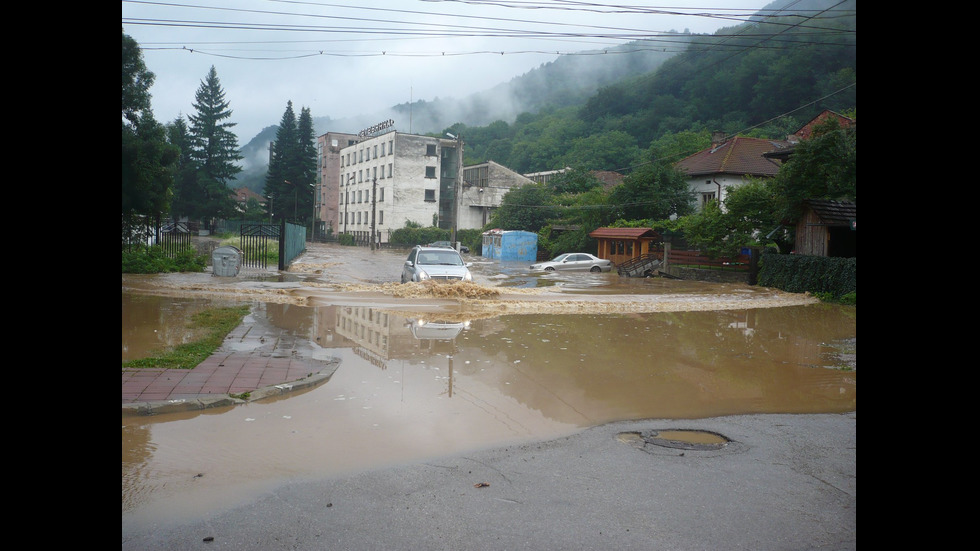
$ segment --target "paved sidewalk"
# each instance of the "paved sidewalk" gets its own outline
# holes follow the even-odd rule
[[[329,379],[339,366],[339,359],[322,360],[314,357],[314,346],[307,339],[297,339],[287,331],[269,324],[262,309],[258,307],[227,337],[221,347],[201,364],[192,369],[122,369],[122,414],[151,414],[202,409],[242,403],[317,385]]]

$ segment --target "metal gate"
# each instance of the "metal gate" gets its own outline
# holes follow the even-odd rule
[[[162,226],[159,230],[159,237],[158,244],[161,246],[168,257],[174,258],[180,254],[189,250],[192,246],[191,233],[186,223],[182,222],[171,222]]]
[[[268,259],[272,250],[279,251],[280,245],[281,226],[277,224],[268,224],[257,223],[253,224],[242,224],[240,236],[241,240],[240,248],[243,252],[243,267],[266,268]]]

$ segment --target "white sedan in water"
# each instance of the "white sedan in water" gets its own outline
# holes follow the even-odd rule
[[[530,266],[530,271],[543,271],[547,272],[558,271],[579,271],[602,272],[609,272],[613,269],[614,265],[611,260],[599,258],[587,253],[564,253],[548,261],[536,263]]]

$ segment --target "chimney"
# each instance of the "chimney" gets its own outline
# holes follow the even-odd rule
[[[711,138],[711,143],[713,147],[717,147],[726,141],[726,136],[725,132],[719,131],[713,131]]]

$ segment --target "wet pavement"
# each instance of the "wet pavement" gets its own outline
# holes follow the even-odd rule
[[[318,359],[314,357],[314,348],[309,342],[269,323],[261,307],[256,307],[225,339],[221,347],[202,363],[192,369],[167,369],[135,368],[122,370],[122,414],[149,414],[166,413],[233,405],[312,387],[329,379],[340,364],[337,359]]]

